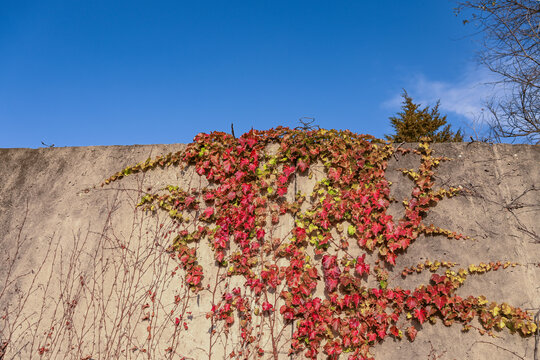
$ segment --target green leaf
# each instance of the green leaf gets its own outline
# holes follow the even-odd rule
[[[349,225],[348,228],[348,232],[349,236],[353,236],[356,232],[356,227],[352,225]]]

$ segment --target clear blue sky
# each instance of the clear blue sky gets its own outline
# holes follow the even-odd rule
[[[450,0],[330,1],[273,0],[269,1],[100,1],[49,0],[45,1],[0,0],[0,147],[41,147],[41,141],[58,146],[170,143],[189,143],[197,133],[215,130],[228,131],[233,121],[237,136],[251,128],[264,129],[281,125],[296,127],[301,116],[315,117],[320,127],[346,129],[380,137],[391,131],[388,118],[399,110],[401,88],[407,89],[414,99],[431,105],[440,97],[442,110],[453,125],[465,128],[478,110],[484,87],[478,86],[488,75],[475,67],[474,59],[478,44],[470,35],[473,29],[463,25],[453,12],[454,3]]]

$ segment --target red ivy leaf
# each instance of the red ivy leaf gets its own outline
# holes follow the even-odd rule
[[[288,178],[292,172],[293,173],[295,171],[295,167],[293,166],[286,166],[286,164],[283,168],[283,172],[286,177]]]
[[[273,305],[266,301],[262,303],[262,307],[263,311],[271,311],[273,309]]]
[[[446,276],[441,276],[437,274],[433,274],[431,278],[431,280],[435,282],[437,284],[438,284],[442,282],[446,279]]]
[[[447,303],[447,297],[445,296],[438,296],[433,299],[433,303],[436,305],[439,310]]]
[[[209,218],[214,214],[214,209],[213,207],[209,207],[207,208],[206,208],[203,214],[204,217],[208,219]]]
[[[409,297],[406,302],[407,307],[410,309],[412,309],[416,307],[418,303],[417,304],[417,300],[413,297]]]
[[[417,334],[417,331],[415,327],[414,326],[410,326],[407,330],[407,334],[411,341],[411,342],[414,341]]]
[[[298,167],[302,173],[303,172],[307,169],[307,163],[302,160],[299,160],[298,163]]]
[[[326,269],[328,269],[334,266],[336,263],[337,256],[324,255],[322,259],[323,267]]]
[[[326,278],[325,281],[326,288],[328,292],[332,292],[336,289],[338,284],[338,280],[333,278]]]
[[[374,224],[373,222],[372,229],[373,232],[376,236],[383,228],[383,227],[380,223],[376,222]]]
[[[362,262],[358,262],[355,268],[356,271],[358,275],[361,275],[365,273],[369,273],[370,269],[370,265],[368,264],[363,263],[363,260]]]
[[[415,316],[422,325],[425,320],[426,320],[426,310],[423,308],[419,309],[415,309],[414,312],[414,313]]]
[[[383,294],[383,290],[382,289],[378,289],[372,288],[374,289],[371,289],[373,294],[374,294],[376,298],[382,297],[380,296]]]
[[[386,257],[386,261],[391,264],[394,265],[395,265],[395,263],[396,255],[393,253],[388,253]]]

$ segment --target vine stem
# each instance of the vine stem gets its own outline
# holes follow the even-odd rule
[[[523,360],[525,360],[525,358],[519,355],[515,352],[507,349],[503,347],[488,341],[484,341],[478,340],[480,341],[475,341],[473,345],[479,343],[488,344],[494,346],[499,349],[507,352],[512,354],[517,357]],[[536,356],[535,355],[535,360],[536,360]]]
[[[213,339],[215,323],[214,316],[212,316],[211,319],[210,337],[208,355],[208,359],[211,360],[212,358],[212,353],[214,342],[213,344]],[[216,279],[212,291],[212,306],[216,305],[215,304],[215,298],[217,290],[218,287],[221,281],[220,280],[220,273],[221,267],[218,267],[217,272],[215,279]]]
[[[268,316],[269,321],[269,325],[272,345],[272,356],[274,360],[278,360],[278,353],[276,341],[276,337],[274,332],[275,320],[276,305],[276,301],[274,301],[274,308],[272,314]],[[269,303],[268,293],[268,289],[266,286],[264,289],[264,293],[265,301]],[[261,251],[260,256],[260,260],[262,266],[263,263],[263,256]]]

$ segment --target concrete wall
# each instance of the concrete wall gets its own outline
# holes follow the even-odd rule
[[[182,284],[182,270],[177,270],[177,260],[166,251],[169,243],[165,236],[172,226],[167,216],[146,214],[133,208],[142,192],[172,184],[188,188],[205,186],[205,181],[188,169],[182,172],[173,168],[132,176],[106,187],[99,186],[104,179],[124,167],[163,153],[180,150],[185,145],[153,145],[38,149],[0,149],[0,349],[1,359],[38,358],[69,359],[164,358],[221,359],[235,349],[238,333],[217,331],[213,335],[206,315],[224,285],[216,272],[205,274],[209,289],[193,295]],[[453,161],[442,163],[437,174],[437,185],[462,186],[467,190],[463,195],[442,201],[428,216],[427,222],[471,236],[475,240],[451,240],[441,237],[421,237],[398,260],[389,284],[409,288],[428,281],[429,273],[402,279],[399,275],[403,267],[413,265],[426,259],[455,261],[462,266],[500,260],[520,262],[521,266],[468,278],[459,295],[484,295],[491,300],[508,303],[536,313],[540,307],[540,146],[492,144],[433,144],[435,154],[449,156]],[[440,322],[434,325],[425,322],[414,343],[389,339],[373,350],[376,359],[444,359],[534,359],[535,339],[499,332],[495,338],[479,335],[475,330],[462,334],[460,324],[445,328]],[[387,173],[394,197],[401,200],[409,195],[413,184],[396,169],[418,167],[417,155],[392,158]],[[279,343],[281,358],[287,358],[291,325],[282,325]],[[215,269],[207,243],[202,240],[199,251],[205,269]],[[287,236],[291,227],[291,219],[283,219],[274,236]],[[297,186],[307,192],[316,179],[299,178]],[[268,349],[269,343],[262,340],[261,347]],[[391,210],[397,215],[402,210],[396,207]]]

